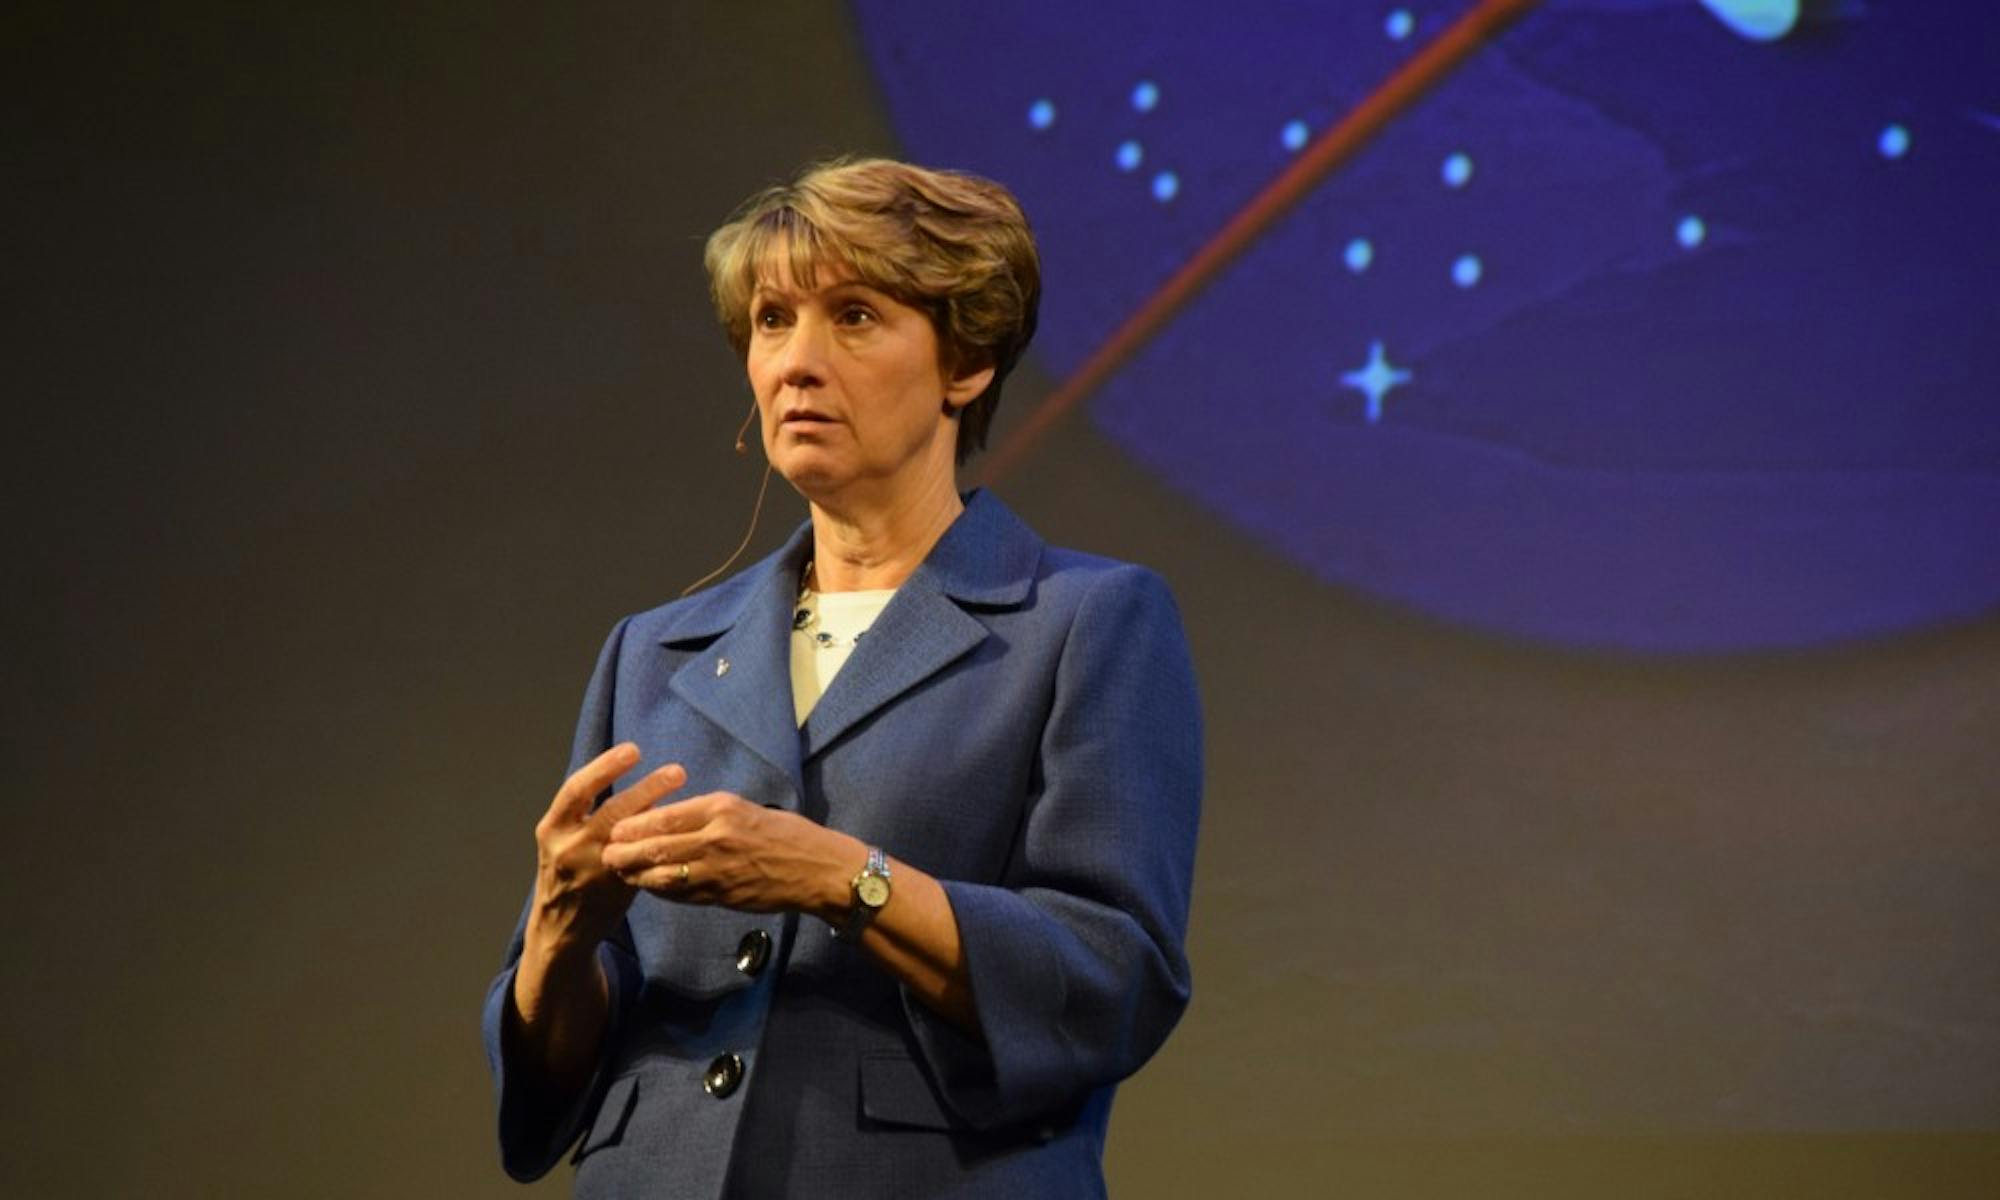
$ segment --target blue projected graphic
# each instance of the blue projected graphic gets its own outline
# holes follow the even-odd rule
[[[1379,341],[1371,343],[1368,362],[1364,366],[1342,375],[1342,383],[1363,393],[1367,397],[1366,420],[1372,423],[1380,421],[1383,399],[1391,389],[1410,380],[1413,376],[1409,370],[1392,366],[1385,358],[1382,345]]]
[[[1910,144],[1910,136],[1907,129],[1897,124],[1891,124],[1883,130],[1878,140],[1878,147],[1884,158],[1897,159],[1902,157],[1908,152]]]
[[[1701,0],[1702,4],[1734,31],[1751,40],[1768,41],[1782,37],[1793,30],[1799,16],[1799,0]]]
[[[1447,186],[1456,188],[1465,186],[1471,179],[1473,168],[1472,160],[1464,153],[1454,153],[1445,160],[1442,169],[1442,177]]]
[[[1784,0],[1549,0],[1473,51],[1218,274],[1084,404],[1095,424],[1153,472],[1321,578],[1459,623],[1562,644],[1656,652],[1734,651],[1882,635],[1987,613],[2000,599],[2000,5],[1974,0],[1902,5]],[[1151,4],[994,4],[951,10],[856,0],[861,37],[911,158],[999,177],[1022,195],[1044,249],[1047,292],[1036,353],[1052,378],[1067,378],[1252,199],[1472,7],[1471,0],[1400,6],[1372,3],[1192,5],[1160,23]]]

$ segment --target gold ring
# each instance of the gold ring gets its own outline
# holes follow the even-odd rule
[[[678,873],[678,882],[683,885],[688,882],[690,874],[690,865],[684,862],[679,864]]]

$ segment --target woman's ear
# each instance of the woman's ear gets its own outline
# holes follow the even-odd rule
[[[995,367],[989,365],[953,379],[948,383],[943,402],[947,411],[960,410],[984,393],[990,385],[995,374]]]

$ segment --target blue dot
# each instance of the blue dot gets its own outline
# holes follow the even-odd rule
[[[1452,279],[1461,288],[1471,288],[1479,282],[1483,271],[1481,261],[1474,255],[1467,254],[1459,257],[1452,265]]]
[[[1900,124],[1890,124],[1882,130],[1878,140],[1878,150],[1884,158],[1893,160],[1903,157],[1910,148],[1911,137],[1907,128]]]
[[[1414,19],[1409,10],[1399,8],[1389,13],[1385,22],[1385,32],[1389,38],[1400,41],[1406,39],[1414,29]]]
[[[1296,152],[1304,147],[1309,137],[1309,129],[1304,121],[1295,119],[1285,125],[1281,133],[1281,140],[1286,149]]]
[[[1150,112],[1156,107],[1159,100],[1159,87],[1151,81],[1140,81],[1133,89],[1131,95],[1131,104],[1137,112]]]
[[[1460,151],[1447,156],[1442,165],[1441,176],[1446,185],[1455,188],[1461,188],[1469,181],[1473,173],[1473,164],[1469,156]]]
[[[1682,218],[1676,228],[1676,239],[1682,247],[1690,250],[1696,248],[1705,240],[1706,230],[1704,221],[1699,216],[1689,215]]]
[[[1056,115],[1055,105],[1047,99],[1037,99],[1029,106],[1028,119],[1030,126],[1038,130],[1044,130],[1052,125]]]
[[[1351,272],[1358,274],[1364,272],[1372,262],[1373,252],[1372,244],[1367,239],[1357,238],[1350,241],[1345,248],[1344,255],[1345,264]]]
[[[1157,200],[1163,203],[1171,201],[1178,194],[1179,182],[1176,174],[1170,171],[1163,171],[1154,176],[1152,183],[1152,193]]]
[[[1143,160],[1143,148],[1137,140],[1127,140],[1117,147],[1115,161],[1120,170],[1128,172],[1135,170]]]

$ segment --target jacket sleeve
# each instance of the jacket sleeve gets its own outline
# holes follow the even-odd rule
[[[1060,658],[1050,714],[1040,740],[1037,787],[1006,878],[997,884],[945,881],[960,935],[982,1036],[973,1039],[905,994],[903,1003],[921,1049],[953,1110],[981,1129],[1046,1117],[1135,1072],[1165,1040],[1190,998],[1190,975],[1184,949],[1202,779],[1200,712],[1187,645],[1173,601],[1160,578],[1139,567],[1119,566],[1098,579],[1080,603]]]
[[[628,929],[624,923],[598,947],[598,959],[607,980],[610,1004],[599,1059],[586,1086],[574,1096],[552,1091],[531,1067],[521,1062],[503,1032],[513,1006],[514,977],[522,951],[528,908],[525,904],[498,974],[487,990],[482,1017],[482,1031],[487,1059],[496,1089],[499,1141],[503,1168],[515,1179],[525,1182],[541,1177],[554,1166],[587,1125],[606,1087],[605,1067],[619,1038],[625,1018],[640,990],[642,978]],[[623,621],[613,630],[599,658],[583,702],[568,770],[571,774],[610,746],[616,666],[626,627]]]

